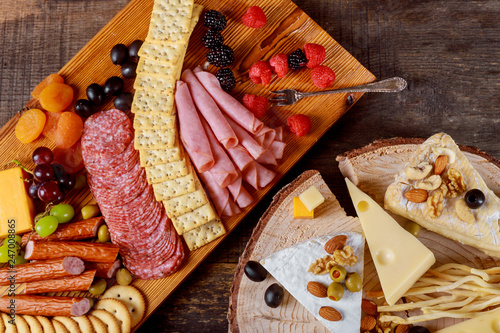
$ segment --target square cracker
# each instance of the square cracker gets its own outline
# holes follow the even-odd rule
[[[162,112],[155,112],[151,112],[146,114],[135,114],[133,125],[134,129],[171,129],[175,128],[176,124],[176,115],[167,115]]]
[[[193,251],[207,244],[221,236],[226,233],[224,226],[220,219],[214,219],[208,223],[204,224],[199,227],[188,232],[183,234],[183,237],[190,250]]]
[[[171,76],[175,76],[177,72],[176,66],[174,66],[155,61],[151,59],[144,58],[140,58],[138,62],[137,69],[137,73],[148,73],[154,75]]]
[[[177,197],[167,200],[163,201],[168,217],[172,219],[173,218],[190,212],[208,203],[208,200],[204,191],[200,184],[196,191]]]
[[[172,218],[172,222],[177,232],[181,235],[200,226],[209,222],[217,217],[216,213],[210,203],[207,203],[191,212]]]
[[[175,114],[174,103],[174,94],[164,94],[160,92],[150,90],[136,89],[131,109],[131,112],[135,114],[142,113],[148,113],[152,111],[157,112],[163,112],[168,115],[172,115]]]
[[[185,159],[181,159],[181,160],[164,164],[147,167],[145,167],[147,179],[150,184],[154,184],[163,182],[169,180],[176,179],[184,176],[189,173],[187,164]]]
[[[156,200],[159,201],[166,200],[183,195],[188,193],[195,192],[196,188],[195,178],[193,177],[192,168],[189,173],[185,176],[170,180],[165,181],[160,183],[153,184],[153,188]]]
[[[157,91],[164,94],[174,94],[174,90],[176,85],[176,79],[173,75],[171,76],[166,76],[152,75],[148,73],[138,73],[135,80],[133,85],[134,89],[138,89],[149,90]]]
[[[175,12],[171,13],[161,13],[153,9],[148,34],[145,41],[165,41],[188,44],[190,32],[190,17],[176,15]]]
[[[162,130],[154,129],[136,129],[135,132],[134,149],[150,149],[171,148],[175,148],[176,143],[177,128]]]
[[[173,147],[175,148],[161,149],[143,149],[139,150],[140,158],[140,163],[142,167],[150,166],[169,163],[169,162],[173,162],[181,159],[182,155],[179,147]]]
[[[154,60],[165,64],[174,65],[178,65],[181,60],[182,62],[182,57],[187,47],[186,43],[157,42],[147,41],[143,43],[143,44],[138,53],[139,56]]]

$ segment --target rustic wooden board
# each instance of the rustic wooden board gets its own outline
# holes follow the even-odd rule
[[[271,276],[261,283],[255,283],[244,277],[243,268],[248,260],[259,260],[275,252],[305,240],[330,233],[346,231],[360,231],[361,227],[357,218],[347,216],[335,197],[330,191],[317,171],[307,171],[275,196],[271,205],[257,225],[245,250],[240,259],[231,291],[229,313],[229,327],[232,332],[241,332],[252,331],[257,327],[263,331],[269,327],[278,332],[329,332],[320,322],[287,292],[283,303],[278,309],[272,309],[266,306],[263,299],[264,292],[268,286],[277,281]],[[411,154],[424,139],[396,139],[379,141],[369,146],[350,152],[338,157],[339,167],[343,175],[348,177],[380,204],[383,204],[385,189],[393,180],[393,175],[401,170]],[[457,262],[479,268],[487,268],[500,265],[500,260],[490,257],[475,249],[461,244],[429,231],[423,229],[418,238],[435,253],[437,265],[452,262]],[[293,220],[292,215],[292,199],[311,185],[315,185],[326,198],[325,203],[321,206],[315,219],[311,220]],[[484,179],[487,184],[496,194],[500,194],[500,162],[475,148],[461,147],[468,158]],[[365,246],[364,291],[381,290],[380,285],[368,247]],[[449,326],[461,320],[448,318],[424,323],[431,331]],[[395,216],[403,226],[408,220]]]
[[[234,49],[236,59],[233,69],[240,82],[235,92],[239,98],[244,92],[269,96],[266,91],[291,87],[303,90],[318,90],[310,83],[309,70],[291,73],[284,79],[275,80],[269,85],[265,87],[253,85],[248,79],[247,74],[249,67],[254,61],[262,59],[266,60],[276,53],[288,53],[308,42],[323,44],[327,50],[327,60],[324,62],[336,72],[337,78],[333,88],[338,88],[362,84],[374,81],[375,77],[292,2],[287,0],[233,1],[200,0],[196,2],[210,9],[217,9],[229,18],[228,27],[224,32],[226,43]],[[153,0],[131,0],[103,29],[62,68],[59,72],[75,90],[75,100],[85,97],[85,88],[93,82],[103,84],[108,77],[119,75],[119,67],[112,64],[109,58],[109,51],[117,43],[129,44],[136,39],[144,39],[147,33]],[[346,102],[346,93],[305,100],[286,108],[272,108],[263,119],[268,126],[285,125],[287,116],[300,112],[310,116],[314,127],[310,134],[299,139],[290,135],[286,136],[287,147],[281,164],[274,169],[279,175],[266,189],[253,193],[256,201],[241,214],[224,221],[229,233],[281,178],[351,106]],[[135,281],[134,285],[140,288],[147,296],[148,308],[145,319],[153,312],[194,269],[224,238],[220,239],[190,254],[181,269],[170,277],[155,281]],[[15,137],[13,131],[19,115],[15,115],[0,131],[0,165],[5,165],[15,157],[28,167],[32,167],[30,157],[33,150],[40,145],[55,147],[49,140],[41,138],[30,144],[20,144]],[[204,63],[206,50],[201,43],[201,37],[206,29],[198,24],[191,38],[184,66],[191,68]],[[267,12],[268,25],[262,29],[248,29],[238,21],[248,7],[253,5],[259,5]],[[94,201],[87,188],[73,193],[66,200],[76,206],[77,212],[82,206]],[[133,80],[126,80],[125,90],[132,91]],[[37,100],[32,100],[25,105],[32,108],[38,105]],[[109,101],[99,109],[107,109],[113,106]],[[354,94],[355,100],[360,98],[362,94]],[[214,67],[209,67],[209,71],[215,71]]]

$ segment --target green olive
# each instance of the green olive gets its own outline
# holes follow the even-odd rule
[[[344,289],[342,285],[340,283],[336,282],[332,282],[329,286],[327,290],[327,295],[330,300],[334,301],[338,301],[343,297],[344,293]]]
[[[85,219],[83,220],[92,218],[98,215],[100,211],[97,205],[86,205],[88,206],[84,206],[81,210],[82,218]]]
[[[405,225],[405,229],[410,233],[416,237],[418,237],[419,234],[421,229],[420,225],[417,224],[417,223],[410,221]]]
[[[347,274],[347,277],[345,281],[345,284],[348,290],[352,292],[359,292],[362,288],[362,282],[361,278],[358,273],[355,272]]]
[[[98,238],[99,242],[104,243],[109,242],[111,239],[110,234],[108,228],[106,224],[104,224],[100,226],[98,230]]]
[[[345,268],[343,266],[337,265],[336,264],[330,271],[330,276],[333,282],[342,282],[345,278],[347,273]]]
[[[116,273],[116,279],[117,283],[123,286],[129,285],[132,281],[132,277],[130,272],[125,268],[120,268]]]
[[[95,296],[98,296],[102,294],[105,290],[107,286],[107,283],[105,279],[99,279],[101,280],[94,281],[90,287],[89,290],[89,292]]]

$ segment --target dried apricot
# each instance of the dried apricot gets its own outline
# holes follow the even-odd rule
[[[39,137],[44,127],[46,121],[46,117],[43,111],[36,109],[31,109],[24,112],[21,116],[15,128],[15,134],[18,139],[23,143],[29,143],[33,141]]]
[[[61,113],[51,112],[45,112],[46,117],[46,121],[42,134],[43,135],[48,138],[54,142],[55,142],[55,134],[57,127],[58,122],[61,115]]]
[[[39,96],[40,103],[45,110],[52,112],[61,112],[65,110],[72,102],[73,98],[73,91],[72,87],[66,84],[62,83],[52,83],[46,87],[42,90]]]
[[[83,130],[83,122],[81,117],[76,114],[72,112],[62,112],[57,125],[55,133],[55,143],[58,148],[67,149],[74,145],[80,138],[82,134]]]
[[[53,83],[64,83],[64,80],[60,75],[56,74],[51,74],[48,76],[35,87],[31,94],[34,98],[39,99],[39,96],[42,90],[49,85]]]

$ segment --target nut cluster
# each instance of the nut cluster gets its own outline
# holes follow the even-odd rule
[[[378,333],[408,333],[412,325],[398,324],[400,325],[390,322],[381,322],[379,317],[388,313],[379,313],[377,309],[377,304],[372,301],[367,299],[363,299],[361,306],[362,311],[366,314],[362,319],[360,325],[360,332],[363,333],[377,332]]]
[[[332,268],[336,265],[349,266],[355,265],[359,259],[354,255],[352,247],[347,245],[340,250],[338,249],[333,252],[333,254],[330,254],[318,259],[312,263],[308,269],[308,272],[311,272],[316,275],[320,275],[329,273]]]

